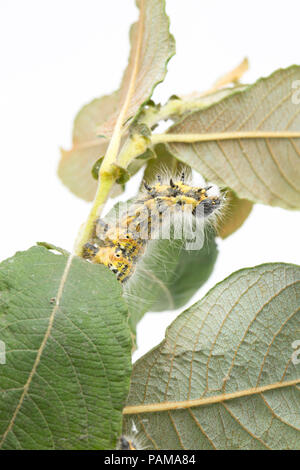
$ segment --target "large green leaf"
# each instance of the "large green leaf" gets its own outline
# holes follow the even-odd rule
[[[133,277],[124,288],[124,294],[129,310],[129,323],[134,332],[137,323],[147,311],[160,311],[176,309],[184,305],[207,280],[212,272],[218,252],[215,240],[215,233],[211,230],[206,230],[206,238],[202,248],[198,250],[186,250],[186,240],[159,240],[150,242],[148,251],[140,261]]]
[[[139,360],[134,366],[128,404],[125,409],[124,432],[131,432],[133,421],[138,431],[137,436],[147,447],[157,449],[300,449],[300,363],[294,356],[294,347],[300,339],[300,266],[275,263],[238,271],[214,287],[203,299],[181,314],[167,330],[165,340]]]
[[[111,272],[103,266],[96,266],[76,257],[55,254],[42,247],[34,247],[18,254],[0,264],[0,338],[6,345],[6,365],[0,365],[0,449],[102,449],[114,447],[121,430],[121,411],[128,392],[131,363],[131,347],[130,334],[127,324],[127,308],[121,296],[123,291]]]
[[[175,52],[175,44],[174,39],[169,32],[169,21],[165,11],[165,0],[137,0],[137,5],[140,11],[139,21],[132,26],[130,34],[131,50],[128,65],[124,73],[119,90],[111,94],[94,100],[82,108],[76,117],[74,124],[73,137],[73,148],[69,151],[63,151],[58,172],[61,179],[75,194],[87,200],[92,200],[95,194],[97,185],[91,174],[92,167],[98,158],[104,155],[109,141],[121,110],[123,109],[124,124],[138,113],[142,105],[149,100],[156,85],[164,79],[166,72],[166,64]]]
[[[170,134],[185,134],[184,139],[196,137],[197,142],[187,144],[178,142],[170,143],[168,148],[175,157],[198,171],[206,178],[222,186],[233,189],[239,198],[290,209],[300,209],[300,117],[299,92],[300,66],[293,66],[286,69],[278,70],[269,77],[258,80],[255,84],[235,92],[201,110],[190,113],[170,128]]]

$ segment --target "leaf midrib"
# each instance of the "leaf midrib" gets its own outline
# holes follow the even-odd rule
[[[62,297],[63,291],[70,269],[74,256],[73,254],[70,254],[67,260],[66,265],[61,278],[58,288],[55,304],[50,315],[49,320],[48,326],[40,346],[37,352],[37,355],[27,380],[23,388],[23,392],[16,406],[15,410],[9,423],[4,433],[0,442],[0,449],[5,441],[7,436],[12,429],[14,425],[17,416],[21,408],[25,398],[29,390],[31,384],[34,377],[42,355],[51,332],[55,317],[57,311],[60,305],[60,301]]]
[[[221,140],[229,140],[252,139],[287,139],[300,138],[300,131],[266,131],[268,130],[260,131],[256,130],[254,131],[209,132],[197,133],[190,132],[178,133],[153,134],[151,138],[152,144],[165,143],[197,143]]]
[[[259,387],[251,388],[235,392],[190,400],[167,402],[169,401],[163,402],[139,405],[132,405],[126,406],[123,410],[123,414],[126,415],[167,411],[179,409],[186,409],[219,403],[226,401],[267,392],[273,390],[289,387],[300,384],[300,378],[298,378],[293,380],[284,382],[278,382]]]

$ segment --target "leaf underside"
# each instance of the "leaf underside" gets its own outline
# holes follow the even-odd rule
[[[119,90],[111,94],[94,100],[82,108],[75,119],[73,133],[73,148],[69,151],[62,151],[62,156],[59,166],[58,173],[64,184],[79,197],[89,201],[93,199],[96,191],[97,183],[91,175],[92,168],[97,159],[105,154],[109,140],[112,135],[120,110],[129,99],[126,105],[126,113],[124,117],[124,122],[131,121],[139,111],[142,105],[149,100],[156,85],[164,79],[166,72],[166,65],[175,52],[175,44],[173,36],[169,32],[169,20],[165,12],[165,2],[161,0],[138,0],[137,5],[140,11],[139,21],[132,26],[130,33],[131,50],[128,65],[124,73]]]
[[[224,239],[226,238],[239,229],[251,213],[253,207],[253,203],[246,199],[241,199],[237,197],[233,191],[228,190],[226,193],[226,204],[220,220],[217,227],[217,232],[220,237]]]
[[[275,263],[238,271],[214,287],[203,299],[181,314],[167,330],[165,340],[139,360],[134,366],[127,410],[124,419],[124,432],[130,432],[134,423],[138,431],[137,436],[146,448],[157,449],[300,449],[300,366],[293,361],[293,343],[300,338],[300,267],[286,264]],[[155,409],[155,404],[166,406],[163,412],[161,408],[151,412],[151,408]],[[197,400],[198,405],[193,404],[190,400]],[[148,413],[143,411],[148,403]],[[240,392],[243,396],[234,398]]]
[[[292,66],[286,69],[281,69],[241,91],[237,91],[206,108],[189,114],[169,129],[171,134],[219,134],[236,133],[236,137],[228,140],[216,140],[191,144],[177,143],[170,143],[167,148],[177,158],[198,171],[207,179],[221,186],[233,189],[239,198],[289,209],[300,209],[300,138],[263,138],[259,137],[243,138],[237,133],[248,132],[262,133],[267,131],[280,133],[288,131],[300,132],[300,105],[295,101],[297,90],[294,82],[300,79],[300,66]]]

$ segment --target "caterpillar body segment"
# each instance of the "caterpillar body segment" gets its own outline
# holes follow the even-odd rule
[[[157,234],[170,214],[189,213],[192,218],[201,218],[205,221],[222,206],[224,198],[218,191],[212,190],[213,186],[195,187],[185,182],[184,173],[177,180],[170,179],[165,183],[159,175],[157,182],[151,186],[144,182],[144,189],[126,211],[113,223],[108,223],[99,218],[95,223],[93,238],[84,246],[83,257],[97,264],[104,264],[116,274],[118,280],[123,283],[128,280],[135,270],[136,264],[145,251],[149,240],[157,238]]]

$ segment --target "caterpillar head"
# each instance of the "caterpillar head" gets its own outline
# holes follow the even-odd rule
[[[197,201],[194,208],[192,212],[193,215],[202,217],[206,218],[213,214],[216,210],[220,209],[224,200],[223,195],[220,195],[218,188],[210,185],[204,188],[196,188],[197,195],[195,198]]]
[[[108,238],[104,241],[99,239],[93,243],[88,243],[84,246],[83,253],[83,257],[95,264],[103,264],[109,268],[116,276],[120,282],[125,282],[134,272],[137,259],[144,247],[145,243],[143,240],[136,240],[133,235],[126,232],[126,231],[116,232],[114,238]]]
[[[175,207],[181,207],[185,206],[185,209],[190,209],[194,216],[207,218],[208,217],[221,207],[224,200],[224,196],[220,194],[219,189],[214,185],[210,185],[203,187],[196,187],[186,182],[184,173],[182,173],[179,179],[170,179],[167,183],[163,183],[160,177],[158,177],[158,182],[152,186],[145,184],[144,185],[150,198],[154,199],[159,202],[162,206]]]

